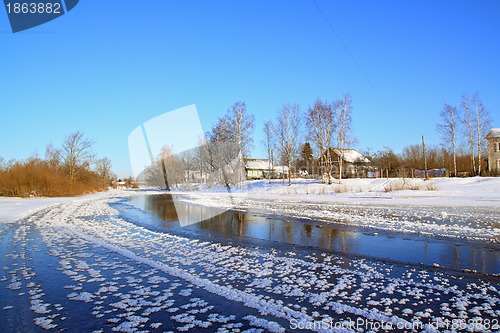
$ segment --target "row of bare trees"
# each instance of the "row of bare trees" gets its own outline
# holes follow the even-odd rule
[[[318,172],[327,176],[328,184],[332,183],[334,168],[342,182],[344,154],[357,141],[353,134],[352,121],[353,102],[350,94],[346,93],[339,98],[330,102],[318,99],[302,113],[298,104],[284,104],[276,113],[272,119],[265,122],[263,127],[264,137],[262,143],[266,150],[269,162],[268,169],[272,170],[275,162],[288,167],[288,185],[292,183],[292,168],[297,161],[307,160],[318,167]],[[223,184],[229,188],[243,180],[245,176],[243,159],[249,157],[253,142],[253,134],[255,127],[255,117],[249,113],[244,102],[236,102],[227,111],[201,139],[199,146],[195,149],[174,155],[169,147],[165,147],[162,153],[147,171],[146,178],[150,184],[172,186],[189,183]],[[429,168],[448,168],[452,165],[454,176],[464,170],[464,161],[470,158],[473,174],[480,174],[483,169],[482,158],[486,145],[484,139],[490,125],[490,117],[477,93],[471,98],[463,94],[460,108],[445,104],[441,113],[441,121],[437,126],[443,138],[442,147],[428,146],[426,155]],[[393,149],[385,148],[375,153],[364,152],[364,155],[372,160],[372,166],[383,169],[392,176],[408,176],[412,169],[424,169],[424,158],[422,145],[416,144],[404,148],[401,154],[394,153]],[[330,148],[336,148],[333,156]],[[461,136],[466,140],[458,140]]]
[[[467,94],[463,94],[461,98],[461,103],[459,108],[453,105],[445,104],[440,114],[441,122],[437,124],[437,128],[442,136],[442,145],[452,153],[453,159],[453,170],[455,176],[458,171],[457,164],[457,147],[459,146],[461,136],[467,144],[471,170],[473,174],[480,175],[484,168],[482,162],[482,158],[487,148],[485,137],[490,129],[491,123],[491,118],[488,111],[483,104],[479,97],[477,91],[471,99]]]
[[[339,178],[340,183],[342,179],[343,155],[344,149],[354,143],[355,139],[352,133],[352,99],[350,95],[346,93],[343,97],[330,103],[317,99],[313,106],[308,108],[306,114],[307,138],[313,142],[315,149],[315,153],[325,167],[328,178],[328,183],[332,184],[332,174],[333,164],[330,147],[335,147],[339,149],[340,153],[338,156]]]
[[[229,189],[236,184],[241,183],[245,178],[243,159],[248,156],[252,147],[255,122],[254,116],[248,113],[245,102],[237,102],[229,108],[224,116],[218,119],[215,125],[201,138],[197,148],[177,154],[173,154],[171,147],[164,147],[163,151],[154,163],[146,169],[145,180],[151,185],[168,188],[172,186],[179,188],[183,185],[204,183],[209,184],[217,184],[225,186]]]
[[[249,157],[253,142],[253,133],[255,126],[255,119],[253,114],[248,113],[245,102],[236,102],[227,111],[201,139],[199,146],[195,149],[174,155],[169,147],[165,147],[161,155],[145,172],[146,181],[152,185],[163,187],[177,186],[188,183],[222,184],[229,188],[245,180],[244,159]],[[315,154],[318,159],[333,146],[342,150],[353,142],[351,123],[352,99],[349,94],[345,94],[339,99],[331,103],[319,99],[303,114],[298,104],[285,104],[276,112],[275,117],[264,124],[264,145],[267,151],[271,170],[276,156],[280,164],[288,167],[288,184],[292,183],[291,174],[292,166],[299,155],[299,146],[306,137],[315,143]],[[327,172],[331,184],[331,160],[327,158],[329,167]],[[340,174],[342,171],[342,158],[339,156]]]
[[[5,164],[0,157],[0,195],[25,197],[30,196],[71,196],[104,189],[112,186],[116,177],[112,171],[111,161],[107,158],[97,159],[93,149],[94,141],[86,138],[82,132],[76,132],[67,136],[60,148],[56,148],[51,144],[47,146],[44,160],[35,155],[24,161],[18,161],[12,160]]]
[[[341,152],[355,141],[352,131],[352,97],[346,93],[341,98],[330,103],[319,99],[302,114],[297,104],[285,104],[276,114],[274,121],[269,121],[264,124],[264,137],[263,144],[266,148],[269,160],[273,161],[273,153],[276,149],[281,163],[287,165],[291,171],[293,162],[300,157],[299,146],[304,139],[310,140],[314,147],[310,153],[315,158],[323,161],[323,165],[328,176],[329,185],[332,183],[333,158],[330,154],[330,147],[337,147]],[[341,153],[338,157],[339,174],[341,178],[343,158]],[[291,172],[288,171],[288,182],[291,186]]]

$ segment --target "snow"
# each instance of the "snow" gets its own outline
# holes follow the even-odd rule
[[[177,192],[176,200],[190,204],[216,208],[224,210],[234,209],[259,214],[291,216],[330,223],[338,223],[394,231],[438,236],[500,241],[500,230],[498,226],[498,215],[500,211],[500,178],[475,177],[461,179],[439,178],[426,181],[419,179],[346,179],[340,184],[329,185],[313,180],[294,179],[292,186],[285,185],[279,180],[273,180],[270,185],[267,181],[248,181],[242,189],[236,189],[231,193],[193,192]],[[400,182],[419,190],[386,191],[389,183]],[[430,183],[433,190],[426,190]]]
[[[334,202],[345,203],[421,205],[444,206],[481,206],[500,207],[500,177],[476,177],[472,178],[437,178],[426,181],[422,179],[404,179],[406,184],[420,186],[422,190],[385,191],[388,184],[402,182],[401,179],[388,179],[383,178],[373,179],[343,179],[342,184],[338,184],[338,180],[334,180],[334,184],[330,185],[314,180],[294,179],[291,186],[283,185],[281,180],[273,180],[270,185],[266,180],[246,182],[249,191],[240,191],[240,195],[263,198],[276,199],[290,198],[310,202]],[[427,190],[427,184],[432,184],[437,190]]]
[[[278,251],[193,239],[147,229],[132,223],[134,219],[150,218],[148,213],[135,209],[120,211],[113,205],[127,197],[161,192],[140,191],[115,191],[45,203],[50,209],[40,208],[39,199],[26,199],[23,210],[11,211],[6,198],[0,198],[0,214],[21,220],[0,224],[0,236],[10,239],[3,248],[5,278],[0,280],[0,288],[6,300],[3,310],[12,309],[12,299],[29,297],[34,320],[32,324],[42,328],[64,330],[79,321],[71,316],[86,314],[88,322],[105,323],[110,331],[128,332],[154,329],[186,331],[199,331],[207,327],[212,331],[261,331],[282,332],[288,330],[290,322],[305,323],[353,318],[405,327],[417,322],[442,321],[456,317],[468,320],[478,317],[498,319],[500,302],[497,279],[469,278],[456,272],[430,266],[426,268],[346,256],[338,252],[320,252],[305,256],[295,248]],[[435,179],[438,191],[405,191],[387,192],[383,190],[385,180],[348,179],[343,181],[346,191],[337,193],[333,186],[302,180],[292,187],[283,186],[280,182],[247,182],[248,191],[236,190],[233,196],[238,207],[260,209],[274,213],[306,216],[317,219],[336,217],[348,219],[351,211],[338,210],[338,204],[345,204],[341,209],[357,209],[359,205],[367,205],[369,214],[352,222],[407,231],[418,230],[444,233],[471,234],[479,238],[497,235],[497,228],[492,227],[481,233],[475,225],[454,225],[447,219],[454,219],[463,210],[450,209],[448,203],[472,205],[483,203],[482,208],[498,215],[500,178],[471,178],[467,179]],[[183,193],[179,200],[225,208],[235,203],[227,195],[207,193]],[[418,221],[431,215],[450,222],[441,226]],[[376,212],[388,206],[398,219],[392,220]],[[413,213],[420,214],[416,221],[399,221],[411,208]],[[472,210],[471,219],[483,218],[480,211]],[[38,246],[45,260],[34,260]],[[17,311],[3,311],[4,315],[14,315]],[[44,276],[43,265],[52,277]],[[78,314],[70,313],[72,308],[78,308]],[[22,288],[26,295],[17,295]],[[32,282],[19,282],[33,278]],[[422,209],[427,201],[429,208]]]
[[[349,163],[362,162],[368,163],[371,161],[365,157],[360,153],[357,151],[353,149],[344,149],[343,148],[342,153],[343,160]],[[340,149],[335,148],[331,149],[338,155],[340,155]]]
[[[487,139],[492,138],[500,138],[500,128],[493,128],[495,129],[491,129],[491,130],[486,137]]]
[[[0,222],[5,221],[10,221],[19,219],[28,216],[46,208],[59,204],[76,200],[80,200],[82,198],[88,198],[93,197],[97,198],[102,196],[109,195],[109,192],[101,192],[79,197],[66,197],[44,198],[37,197],[33,198],[0,197]]]
[[[265,159],[245,159],[245,167],[246,169],[259,170],[268,170],[270,169],[270,165],[269,160]]]

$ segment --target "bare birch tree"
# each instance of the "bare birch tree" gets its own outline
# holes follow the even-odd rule
[[[229,139],[237,143],[238,150],[242,157],[248,156],[253,141],[254,119],[254,115],[247,113],[246,105],[245,102],[236,102],[228,111],[226,116],[227,130],[229,134]]]
[[[482,154],[483,150],[487,147],[486,139],[485,138],[490,130],[491,123],[491,119],[488,112],[484,106],[479,98],[477,91],[473,97],[473,102],[476,113],[475,115],[476,125],[477,142],[476,142],[478,157],[478,175],[481,176],[482,166]]]
[[[332,185],[332,169],[333,167],[330,154],[330,146],[333,141],[336,128],[336,109],[326,102],[323,102],[319,99],[317,99],[313,106],[308,109],[306,117],[306,121],[309,138],[313,141],[315,145],[322,164],[326,166],[328,177],[328,183]],[[324,156],[325,148],[326,150],[326,156]]]
[[[352,98],[347,92],[339,102],[339,108],[337,120],[337,148],[339,149],[340,153],[338,157],[339,169],[339,184],[342,180],[343,151],[347,145],[353,144],[355,140],[352,134]]]
[[[262,142],[267,151],[268,158],[269,164],[268,168],[269,168],[268,176],[269,184],[271,183],[271,176],[273,168],[273,158],[272,153],[274,145],[273,138],[273,131],[272,126],[273,126],[271,121],[267,121],[264,125],[263,131],[264,133],[264,139]]]
[[[437,124],[437,130],[441,133],[443,141],[443,146],[452,147],[453,157],[454,176],[456,177],[457,173],[456,152],[456,141],[457,127],[459,120],[459,114],[457,108],[451,105],[445,104],[440,114],[441,119],[441,123]]]
[[[475,115],[472,111],[469,104],[469,100],[468,96],[464,94],[462,97],[462,104],[461,102],[462,109],[461,122],[463,123],[464,127],[465,134],[468,138],[469,143],[470,147],[470,151],[472,170],[473,175],[476,173],[475,152],[475,139],[477,130],[475,125],[476,121],[475,119]]]
[[[298,105],[296,104],[288,105],[290,104],[285,104],[278,112],[273,127],[273,132],[279,146],[278,147],[288,166],[288,174],[289,186],[291,186],[291,171],[292,161],[297,151],[298,144],[300,133],[300,121],[301,119]]]

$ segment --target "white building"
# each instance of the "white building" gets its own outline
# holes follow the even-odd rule
[[[288,176],[289,170],[288,166],[282,166],[274,165],[270,164],[268,159],[245,159],[244,162],[247,179],[261,179],[268,178],[271,171],[271,178],[280,178],[284,176]]]
[[[500,174],[500,128],[496,128],[491,130],[486,137],[488,144],[488,170],[493,173]]]

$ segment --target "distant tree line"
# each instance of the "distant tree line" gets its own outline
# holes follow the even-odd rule
[[[65,196],[73,196],[106,189],[113,185],[116,177],[111,168],[111,161],[107,158],[97,159],[93,149],[94,141],[87,138],[80,132],[76,132],[67,136],[60,148],[56,148],[51,144],[47,146],[45,158],[43,159],[35,155],[24,161],[18,161],[12,160],[7,162],[0,157],[0,196],[33,197],[44,196],[48,197]]]
[[[424,170],[424,157],[422,144],[415,144],[404,147],[401,153],[397,153],[389,146],[377,151],[372,151],[368,150],[361,153],[365,156],[370,159],[372,165],[383,171],[383,178],[387,175],[390,177],[411,177],[415,169]],[[467,147],[463,145],[457,148],[455,158],[450,150],[442,146],[436,145],[426,145],[427,165],[428,169],[448,169],[448,176],[469,176],[473,175],[471,168],[471,156],[468,151]],[[456,165],[456,173],[453,171]]]

